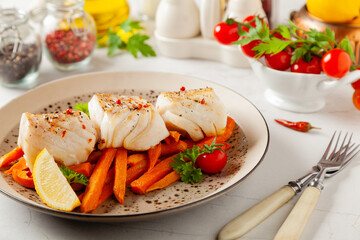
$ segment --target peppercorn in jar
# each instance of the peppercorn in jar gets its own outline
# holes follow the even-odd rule
[[[29,17],[27,13],[21,10],[12,8],[10,9],[0,9],[0,82],[6,87],[32,88],[36,85],[39,72],[39,68],[41,60],[41,54],[42,52],[40,38],[38,34],[34,30],[29,23]]]
[[[43,21],[43,25],[42,36],[45,52],[51,63],[59,70],[72,70],[86,65],[90,62],[93,51],[95,47],[96,39],[96,30],[93,18],[83,10],[84,4],[84,0],[47,0],[46,4],[47,14]]]

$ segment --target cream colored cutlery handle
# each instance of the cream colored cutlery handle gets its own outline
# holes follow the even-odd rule
[[[319,198],[321,192],[318,188],[314,187],[307,187],[292,210],[287,218],[278,231],[274,239],[275,240],[294,240],[299,239],[304,229]]]
[[[235,239],[240,237],[249,231],[269,216],[288,201],[292,198],[295,194],[294,190],[288,186],[284,186],[277,191],[266,198],[243,213],[225,225],[221,230],[218,236],[218,240],[226,240]]]

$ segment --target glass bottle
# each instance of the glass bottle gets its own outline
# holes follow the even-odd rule
[[[0,81],[3,86],[17,88],[31,88],[36,85],[39,72],[39,68],[41,61],[41,53],[42,53],[40,37],[34,30],[30,24],[28,14],[24,11],[13,8],[7,9],[0,9]]]
[[[72,70],[86,65],[90,62],[96,43],[96,28],[93,18],[83,10],[84,4],[84,0],[47,0],[46,5],[47,14],[43,20],[42,29],[42,36],[45,52],[51,63],[59,70]]]

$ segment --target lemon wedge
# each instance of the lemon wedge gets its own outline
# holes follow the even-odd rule
[[[68,182],[64,176],[53,158],[45,148],[39,154],[36,159],[34,165],[33,171],[32,173],[36,191],[44,203],[46,203],[49,207],[60,210],[67,211],[71,211],[75,208],[81,205],[80,201]]]

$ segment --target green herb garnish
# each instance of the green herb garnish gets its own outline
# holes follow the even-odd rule
[[[85,186],[88,185],[88,178],[82,174],[80,173],[76,173],[75,171],[64,166],[60,166],[60,170],[61,170],[63,174],[66,178],[68,180],[69,184],[75,183],[79,183],[85,185]]]
[[[88,107],[88,103],[76,103],[76,105],[72,108],[80,111],[81,111],[88,115],[90,118]]]

